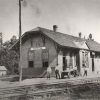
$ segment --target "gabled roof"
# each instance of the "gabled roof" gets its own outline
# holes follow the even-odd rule
[[[86,43],[89,49],[92,51],[100,52],[100,44],[97,42],[93,40],[86,40]]]
[[[38,31],[39,31],[50,38],[57,43],[62,46],[76,48],[78,48],[78,45],[77,47],[73,41],[80,42],[84,41],[84,39],[81,39],[77,37],[66,34],[58,32],[53,32],[55,31],[47,29],[39,27],[35,29],[34,29],[28,32],[33,32],[37,30]]]
[[[76,45],[77,46],[81,49],[85,48],[83,49],[89,49],[86,43],[86,41],[78,42],[74,41],[76,42],[74,42]]]
[[[65,34],[59,32],[55,32],[52,30],[47,29],[39,27],[36,28],[26,32],[22,35],[22,39],[23,41],[24,37],[30,34],[34,34],[36,32],[40,32],[51,39],[55,42],[61,46],[74,48],[81,49],[87,49],[85,48],[80,48],[83,46],[79,47],[80,46],[75,43],[80,43],[80,44],[84,42],[84,44],[85,42],[89,50],[94,51],[100,52],[100,44],[93,40],[89,40],[77,37],[71,35]]]

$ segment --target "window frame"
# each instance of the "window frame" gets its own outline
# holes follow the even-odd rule
[[[35,53],[34,49],[33,51],[29,50],[28,51],[28,60],[27,58],[28,64],[28,68],[34,68],[34,63]],[[30,61],[34,62],[33,63],[33,67],[30,67],[29,64]],[[31,53],[32,55],[30,58]],[[33,57],[32,58],[32,56],[33,56]]]
[[[49,66],[49,50],[47,49],[43,49],[42,52],[42,57],[41,55],[42,59],[42,68],[43,66],[44,68],[43,63],[48,62],[48,66],[47,67]],[[43,54],[43,53],[47,53],[47,54]],[[46,55],[46,57],[44,56]]]

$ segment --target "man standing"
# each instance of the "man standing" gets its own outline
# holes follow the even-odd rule
[[[82,76],[87,76],[87,68],[84,64],[84,75]]]
[[[47,79],[50,79],[52,70],[51,69],[50,65],[47,69]]]
[[[55,71],[56,79],[60,79],[60,75],[59,68],[58,63],[55,69]]]

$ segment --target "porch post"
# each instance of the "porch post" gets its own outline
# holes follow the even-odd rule
[[[63,70],[63,55],[62,51],[59,51],[58,56],[58,63],[61,67],[60,71],[61,70]]]
[[[79,50],[79,72],[82,77],[82,52],[83,51]]]

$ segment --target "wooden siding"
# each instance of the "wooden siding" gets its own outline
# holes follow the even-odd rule
[[[41,35],[35,35],[37,36],[33,36],[30,40],[29,38],[27,41],[26,40],[22,46],[21,60],[21,64],[23,68],[28,68],[28,53],[31,47],[35,48],[44,46]],[[49,55],[49,59],[48,60],[49,64],[51,67],[55,67],[57,62],[57,53],[55,47],[55,45],[53,41],[49,40],[49,38],[46,38],[45,41],[45,46],[48,51]],[[42,67],[42,50],[40,49],[41,50],[36,50],[35,53],[34,64],[35,66],[33,67]],[[33,44],[32,42],[33,40]]]

